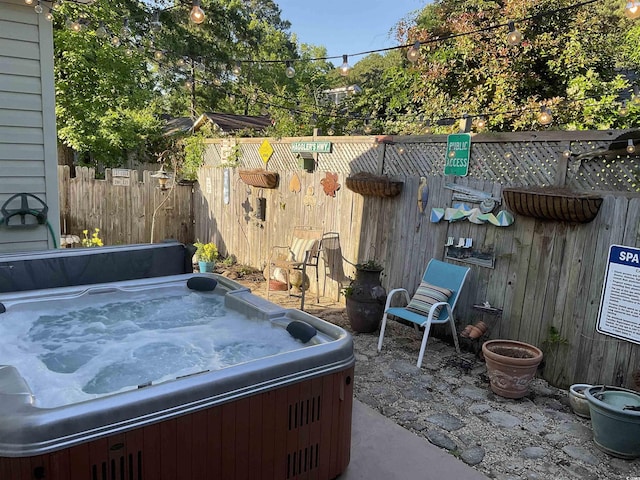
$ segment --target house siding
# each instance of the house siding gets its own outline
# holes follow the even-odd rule
[[[57,168],[52,24],[20,0],[0,0],[0,206],[16,193],[30,193],[43,200],[48,206],[48,221],[57,237],[60,231]],[[34,226],[30,228],[10,228],[0,225],[0,253],[54,248],[59,238],[52,238],[46,226]]]

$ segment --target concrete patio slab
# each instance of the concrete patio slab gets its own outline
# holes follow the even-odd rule
[[[361,402],[354,400],[353,407],[351,460],[345,472],[339,476],[339,480],[405,480],[409,479],[434,480],[484,480],[488,478],[456,458],[393,422]]]

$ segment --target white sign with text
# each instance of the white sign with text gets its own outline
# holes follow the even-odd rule
[[[597,331],[603,334],[640,344],[640,249],[636,248],[617,245],[610,246],[608,262],[598,316]]]

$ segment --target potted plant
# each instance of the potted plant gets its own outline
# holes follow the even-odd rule
[[[195,255],[199,265],[199,269],[201,273],[208,272],[213,272],[215,264],[215,261],[218,257],[218,250],[215,244],[210,242],[206,243],[197,242],[193,245],[197,248],[196,249]]]
[[[366,333],[370,333],[377,330],[381,322],[384,311],[384,306],[386,299],[386,291],[381,285],[380,278],[380,274],[383,270],[383,266],[374,260],[369,260],[363,263],[356,264],[356,276],[343,291],[346,299],[346,311],[352,328],[355,332]]]
[[[515,399],[524,397],[528,392],[529,385],[534,376],[543,357],[542,351],[534,346],[523,342],[501,339],[486,341],[482,346],[482,351],[485,359],[491,390],[502,397]]]

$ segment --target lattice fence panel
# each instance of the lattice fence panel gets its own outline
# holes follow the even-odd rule
[[[510,186],[554,185],[559,175],[561,154],[569,147],[572,155],[568,161],[566,186],[578,191],[615,191],[640,192],[640,162],[637,158],[624,155],[609,160],[597,155],[609,147],[609,141],[549,141],[542,139],[524,141],[487,142],[475,141],[472,145],[469,173],[469,177]],[[362,171],[377,173],[381,147],[385,149],[383,173],[393,178],[414,177],[420,175],[443,176],[446,152],[446,142],[422,141],[411,142],[405,137],[402,142],[390,143],[385,146],[376,144],[369,140],[358,142],[353,139],[342,141],[338,138],[332,139],[332,152],[319,154],[316,170],[350,174]],[[289,140],[277,141],[269,140],[275,152],[268,164],[267,170],[285,172],[300,169],[297,154],[291,152],[291,145]],[[260,142],[253,141],[245,143],[240,140],[241,168],[265,168],[259,153]],[[216,165],[220,163],[220,143],[211,143],[206,151],[205,159],[209,164]]]
[[[640,191],[640,161],[636,156],[618,155],[614,158],[598,156],[592,159],[586,158],[580,159],[580,155],[585,155],[591,153],[597,154],[600,150],[604,150],[609,146],[609,142],[572,142],[571,151],[575,155],[569,163],[567,178],[567,185],[571,188],[578,190],[606,190],[636,192]]]

